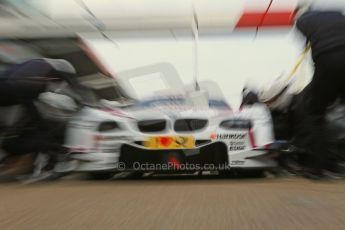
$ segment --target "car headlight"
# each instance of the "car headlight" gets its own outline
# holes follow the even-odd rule
[[[222,122],[221,121],[220,127],[224,128],[225,129],[251,129],[252,127],[252,122],[250,120],[242,119],[229,119],[231,120],[226,120]]]
[[[111,121],[105,121],[107,122],[103,122],[99,125],[98,130],[100,132],[106,132],[115,130],[119,130],[120,128],[117,122]]]

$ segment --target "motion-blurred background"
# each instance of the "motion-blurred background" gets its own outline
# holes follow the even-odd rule
[[[266,13],[270,0],[217,0],[213,1],[201,0],[190,1],[182,0],[169,1],[155,0],[126,0],[2,0],[0,9],[0,46],[1,69],[9,64],[36,57],[64,58],[75,64],[80,76],[96,73],[96,66],[103,72],[110,72],[115,78],[117,73],[134,68],[164,62],[169,63],[175,67],[183,82],[192,83],[194,70],[194,40],[192,32],[193,10],[197,16],[199,28],[198,68],[201,80],[210,79],[217,81],[230,103],[236,108],[240,102],[240,93],[245,83],[264,85],[285,74],[292,68],[302,50],[303,42],[292,25],[292,16],[298,2],[297,0],[276,0]],[[302,74],[296,87],[304,87],[311,75],[310,59],[306,61],[297,74]],[[340,0],[314,1],[314,8],[345,8],[345,2]],[[140,87],[144,95],[152,91],[150,84],[146,86],[142,83]],[[91,60],[97,66],[90,65]],[[261,20],[265,13],[265,19]]]

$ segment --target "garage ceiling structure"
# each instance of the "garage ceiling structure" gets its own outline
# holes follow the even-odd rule
[[[218,30],[231,31],[236,28],[264,26],[288,26],[292,24],[292,17],[298,0],[272,0],[247,0],[196,0],[192,1],[184,0],[176,0],[172,1],[166,0],[104,0],[100,1],[94,0],[23,0],[19,1],[1,0],[0,5],[0,37],[60,37],[73,36],[79,32],[94,32],[99,30],[110,31],[164,29],[175,29],[190,28],[192,22],[194,9],[198,17],[200,30]]]

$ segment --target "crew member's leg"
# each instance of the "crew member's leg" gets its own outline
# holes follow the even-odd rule
[[[312,156],[310,161],[310,165],[313,170],[313,173],[320,175],[322,174],[322,170],[325,166],[326,160],[329,156],[329,152],[327,148],[327,137],[325,134],[325,115],[327,107],[334,102],[340,93],[341,87],[341,74],[344,73],[341,66],[339,66],[339,59],[341,55],[329,53],[329,54],[320,56],[315,63],[315,72],[309,87],[304,96],[306,114],[304,119],[306,130],[307,128],[309,134],[308,149]]]

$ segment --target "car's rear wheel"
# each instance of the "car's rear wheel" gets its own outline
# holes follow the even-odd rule
[[[246,178],[264,178],[265,176],[265,170],[261,169],[252,169],[248,170],[242,170],[244,171],[240,172],[240,176]]]

